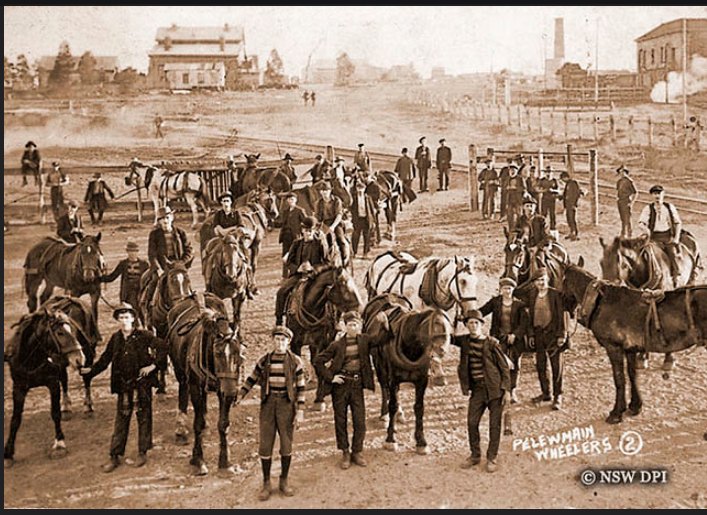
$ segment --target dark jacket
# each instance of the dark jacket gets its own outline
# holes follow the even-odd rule
[[[559,194],[559,185],[556,179],[551,179],[548,177],[541,177],[537,183],[537,188],[538,192],[542,193],[541,205],[551,205],[557,198]]]
[[[312,178],[312,182],[315,183],[322,179],[328,171],[329,165],[325,160],[321,163],[315,163],[307,172]]]
[[[364,195],[366,208],[366,219],[370,222],[375,221],[376,206],[374,201],[372,197],[364,191]],[[358,195],[355,187],[350,192],[352,199],[352,203],[349,209],[351,214],[352,221],[355,222],[362,218],[358,216],[358,211],[359,207],[358,200]]]
[[[480,308],[481,313],[485,316],[491,313],[492,317],[491,326],[489,334],[499,340],[504,336],[501,331],[502,296],[499,295],[492,298]],[[518,340],[526,334],[527,330],[527,317],[524,303],[520,300],[514,297],[511,306],[510,320],[512,332]]]
[[[293,208],[281,211],[278,217],[275,221],[275,226],[281,226],[278,243],[290,242],[300,236],[303,221],[307,216],[303,208],[296,205]]]
[[[324,381],[322,388],[323,395],[327,395],[331,392],[333,385],[332,380],[337,373],[341,373],[344,364],[346,349],[346,336],[343,336],[334,341],[322,352],[317,355],[313,362],[315,368]],[[374,376],[369,352],[373,342],[369,335],[361,334],[357,336],[358,351],[361,369],[361,378],[363,387],[370,390],[374,390]],[[331,365],[325,366],[328,361],[331,361]]]
[[[161,345],[159,340],[148,331],[138,329],[134,329],[126,342],[120,329],[112,335],[103,353],[96,363],[91,367],[91,371],[86,377],[92,378],[103,372],[111,363],[111,394],[123,393],[137,386],[139,375],[139,370],[144,367],[155,364],[159,368],[164,369],[167,364],[167,349],[165,345]],[[157,368],[140,381],[144,384],[154,387],[158,387]]]
[[[527,227],[528,241],[529,246],[534,247],[541,247],[552,240],[546,218],[541,215],[535,215],[530,219],[527,218],[525,213],[518,218],[514,231],[518,234],[522,234]]]
[[[228,214],[222,209],[218,209],[214,215],[213,224],[214,228],[218,226],[224,229],[227,229],[233,227],[242,226],[244,225],[242,219],[241,213],[237,210],[233,210]]]
[[[550,332],[551,336],[555,338],[563,337],[565,332],[565,322],[564,318],[565,304],[565,299],[560,291],[550,287],[548,293],[550,303],[551,315],[551,321],[549,325],[545,330]],[[535,307],[538,293],[537,288],[533,287],[528,294],[528,336],[535,336],[535,329],[533,325]]]
[[[142,259],[138,259],[137,262],[132,262],[127,258],[120,261],[114,270],[110,273],[101,277],[101,282],[112,282],[119,276],[121,277],[120,292],[120,298],[121,302],[129,302],[131,293],[139,293],[140,278],[149,267],[149,263]],[[132,276],[129,272],[132,267],[133,272]]]
[[[82,240],[79,235],[70,231],[76,228],[83,229],[83,225],[80,216],[77,214],[73,220],[70,219],[68,213],[60,217],[57,222],[57,233],[60,238],[69,243],[77,243]]]
[[[577,181],[573,179],[569,179],[566,184],[562,198],[564,207],[567,208],[577,207],[579,199],[580,199],[583,193]]]
[[[22,168],[23,172],[39,172],[41,160],[40,152],[36,149],[32,150],[26,149],[23,153],[21,160]]]
[[[303,408],[304,402],[304,372],[302,360],[289,349],[285,352],[284,366],[284,370],[287,393],[290,401],[295,402]],[[269,384],[270,366],[272,352],[268,352],[259,359],[252,373],[246,380],[239,393],[242,399],[251,389],[256,384],[260,386],[261,400],[261,404],[265,403],[270,393],[270,382]]]
[[[429,169],[431,165],[431,152],[429,147],[421,145],[417,147],[415,154],[415,159],[417,163],[418,168],[423,169]]]
[[[172,267],[167,263],[166,242],[163,231],[161,227],[157,227],[150,232],[148,243],[148,260],[151,266],[160,265],[164,271]],[[173,227],[173,236],[175,259],[182,261],[188,269],[191,265],[192,261],[194,257],[192,248],[185,231],[177,227]]]
[[[414,179],[416,175],[416,170],[415,165],[412,160],[407,156],[402,156],[396,161],[395,171],[399,177],[403,181],[408,181]]]
[[[496,170],[492,168],[485,168],[478,174],[478,179],[479,185],[481,190],[490,192],[491,193],[495,192],[499,186],[499,181],[498,174]]]
[[[483,363],[484,379],[489,400],[498,399],[503,395],[503,391],[510,391],[510,371],[507,359],[500,346],[499,341],[490,336],[485,338],[483,348]],[[460,347],[460,361],[458,367],[458,375],[463,395],[468,395],[472,385],[472,379],[470,375],[469,359],[470,335],[455,335],[452,339],[451,344]]]
[[[437,149],[436,160],[436,167],[440,170],[447,170],[451,168],[452,153],[450,148],[445,146],[446,147],[440,147]]]
[[[92,208],[95,208],[99,210],[105,210],[107,206],[106,192],[112,200],[116,197],[113,192],[103,179],[94,179],[88,183],[87,189],[85,194],[84,201],[89,202]]]
[[[294,275],[301,264],[308,260],[317,273],[328,266],[326,260],[328,252],[324,241],[316,237],[310,242],[306,242],[303,238],[300,237],[292,243],[287,256],[286,265],[290,276]],[[309,259],[305,258],[309,255]]]

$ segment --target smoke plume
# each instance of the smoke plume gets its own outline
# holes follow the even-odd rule
[[[683,81],[682,72],[670,71],[666,81],[661,81],[655,84],[651,92],[651,101],[661,103],[666,103],[666,88],[667,86],[668,103],[677,103],[681,101],[683,93]],[[685,78],[685,89],[688,96],[701,91],[707,89],[707,58],[698,55],[694,55],[691,60]]]

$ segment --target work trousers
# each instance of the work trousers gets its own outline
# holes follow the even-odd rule
[[[353,222],[352,247],[354,256],[357,254],[360,239],[363,235],[363,251],[364,255],[369,253],[371,246],[371,233],[372,225],[367,218],[360,218],[354,215]]]
[[[503,407],[501,403],[502,398],[489,400],[486,386],[484,381],[480,381],[474,380],[472,384],[471,396],[469,400],[468,415],[468,430],[470,450],[472,457],[481,458],[480,438],[479,427],[480,421],[486,409],[489,409],[489,442],[487,452],[487,459],[492,461],[496,459],[500,442],[502,413]]]
[[[335,431],[338,450],[349,451],[348,424],[348,410],[350,406],[353,422],[353,437],[350,450],[355,453],[362,451],[366,432],[366,420],[364,394],[361,378],[355,379],[347,376],[343,384],[334,384],[332,390],[332,400],[335,417]]]
[[[621,222],[621,237],[626,238],[631,238],[632,234],[632,225],[631,218],[632,204],[627,201],[622,201],[620,200],[617,202],[619,214]]]
[[[128,437],[130,423],[135,401],[137,395],[137,405],[136,416],[138,424],[138,452],[144,455],[152,446],[152,389],[150,385],[138,383],[138,386],[118,394],[114,427],[111,443],[110,452],[111,457],[124,456]]]
[[[419,188],[420,192],[428,191],[428,172],[429,168],[425,167],[418,167],[419,171]]]
[[[554,347],[555,336],[544,330],[539,328],[535,328],[536,366],[537,372],[543,395],[550,396],[550,385],[547,373],[548,349]],[[554,399],[562,394],[563,378],[563,361],[562,352],[558,351],[549,357],[552,373],[552,392]]]
[[[267,459],[272,457],[276,433],[279,436],[280,442],[280,456],[291,456],[293,440],[295,417],[295,403],[288,399],[287,392],[277,393],[270,392],[266,400],[261,406],[259,418],[259,454],[261,458]]]
[[[576,213],[577,209],[576,206],[568,206],[565,208],[566,214],[566,218],[570,231],[571,235],[578,235],[578,229],[576,219]]]

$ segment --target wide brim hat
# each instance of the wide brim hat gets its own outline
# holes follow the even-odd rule
[[[650,194],[663,192],[664,190],[663,186],[661,185],[655,185],[651,187],[649,191]]]
[[[174,215],[172,209],[168,206],[166,207],[160,207],[158,210],[158,214],[157,219],[158,221],[170,215]]]
[[[291,340],[293,337],[293,333],[288,327],[280,325],[277,325],[272,329],[271,334],[272,336],[281,335],[285,336]]]
[[[26,143],[25,148],[29,148],[31,146],[36,147],[37,145],[31,140]]]
[[[139,246],[136,242],[132,240],[128,240],[127,244],[126,245],[126,250],[129,251],[139,251]]]
[[[294,160],[292,156],[288,153],[286,153],[283,159],[284,161],[289,160]]]
[[[522,205],[530,204],[535,205],[537,205],[537,200],[533,197],[529,195],[523,198]]]
[[[311,216],[307,216],[303,221],[302,224],[302,228],[305,229],[314,229],[317,223],[317,219]]]
[[[127,302],[123,302],[114,310],[113,314],[113,318],[117,320],[119,315],[122,313],[128,312],[132,313],[133,317],[137,318],[137,313],[133,306]]]
[[[232,202],[233,201],[233,197],[232,193],[228,192],[223,192],[225,193],[221,193],[217,198],[218,201],[221,202],[221,200],[225,198],[230,198]]]
[[[477,320],[483,324],[485,322],[482,312],[477,309],[473,309],[464,312],[462,316],[463,321],[466,323],[467,321],[472,319]]]

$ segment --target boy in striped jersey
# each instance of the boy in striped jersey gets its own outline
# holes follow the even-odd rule
[[[465,470],[481,463],[479,424],[484,411],[489,408],[489,443],[487,453],[487,472],[494,472],[497,468],[496,460],[500,441],[502,410],[506,402],[510,388],[510,373],[508,363],[498,341],[491,336],[485,337],[482,330],[484,322],[483,314],[478,310],[471,310],[463,315],[463,320],[470,334],[453,336],[452,344],[460,347],[460,360],[458,372],[462,394],[469,395],[468,422],[469,440],[471,455],[462,465]]]
[[[363,467],[368,466],[362,454],[366,430],[365,406],[363,389],[375,390],[369,350],[373,343],[369,336],[362,334],[362,318],[358,312],[351,311],[344,314],[345,334],[334,341],[321,353],[315,358],[313,364],[324,381],[323,388],[324,396],[331,392],[335,418],[335,429],[337,448],[342,451],[341,468],[348,469],[352,462]],[[347,418],[350,405],[353,422],[353,436],[350,454],[347,426]],[[331,360],[330,366],[325,365]]]
[[[270,474],[272,455],[276,433],[280,440],[281,474],[279,482],[279,490],[286,496],[294,496],[294,491],[288,485],[288,474],[291,461],[294,427],[304,419],[305,389],[304,367],[301,359],[288,348],[293,335],[289,328],[282,326],[275,326],[272,331],[273,341],[273,349],[259,359],[252,373],[241,388],[239,398],[243,399],[255,384],[259,384],[261,392],[259,447],[263,476],[263,487],[259,495],[261,502],[269,499],[271,491]]]

